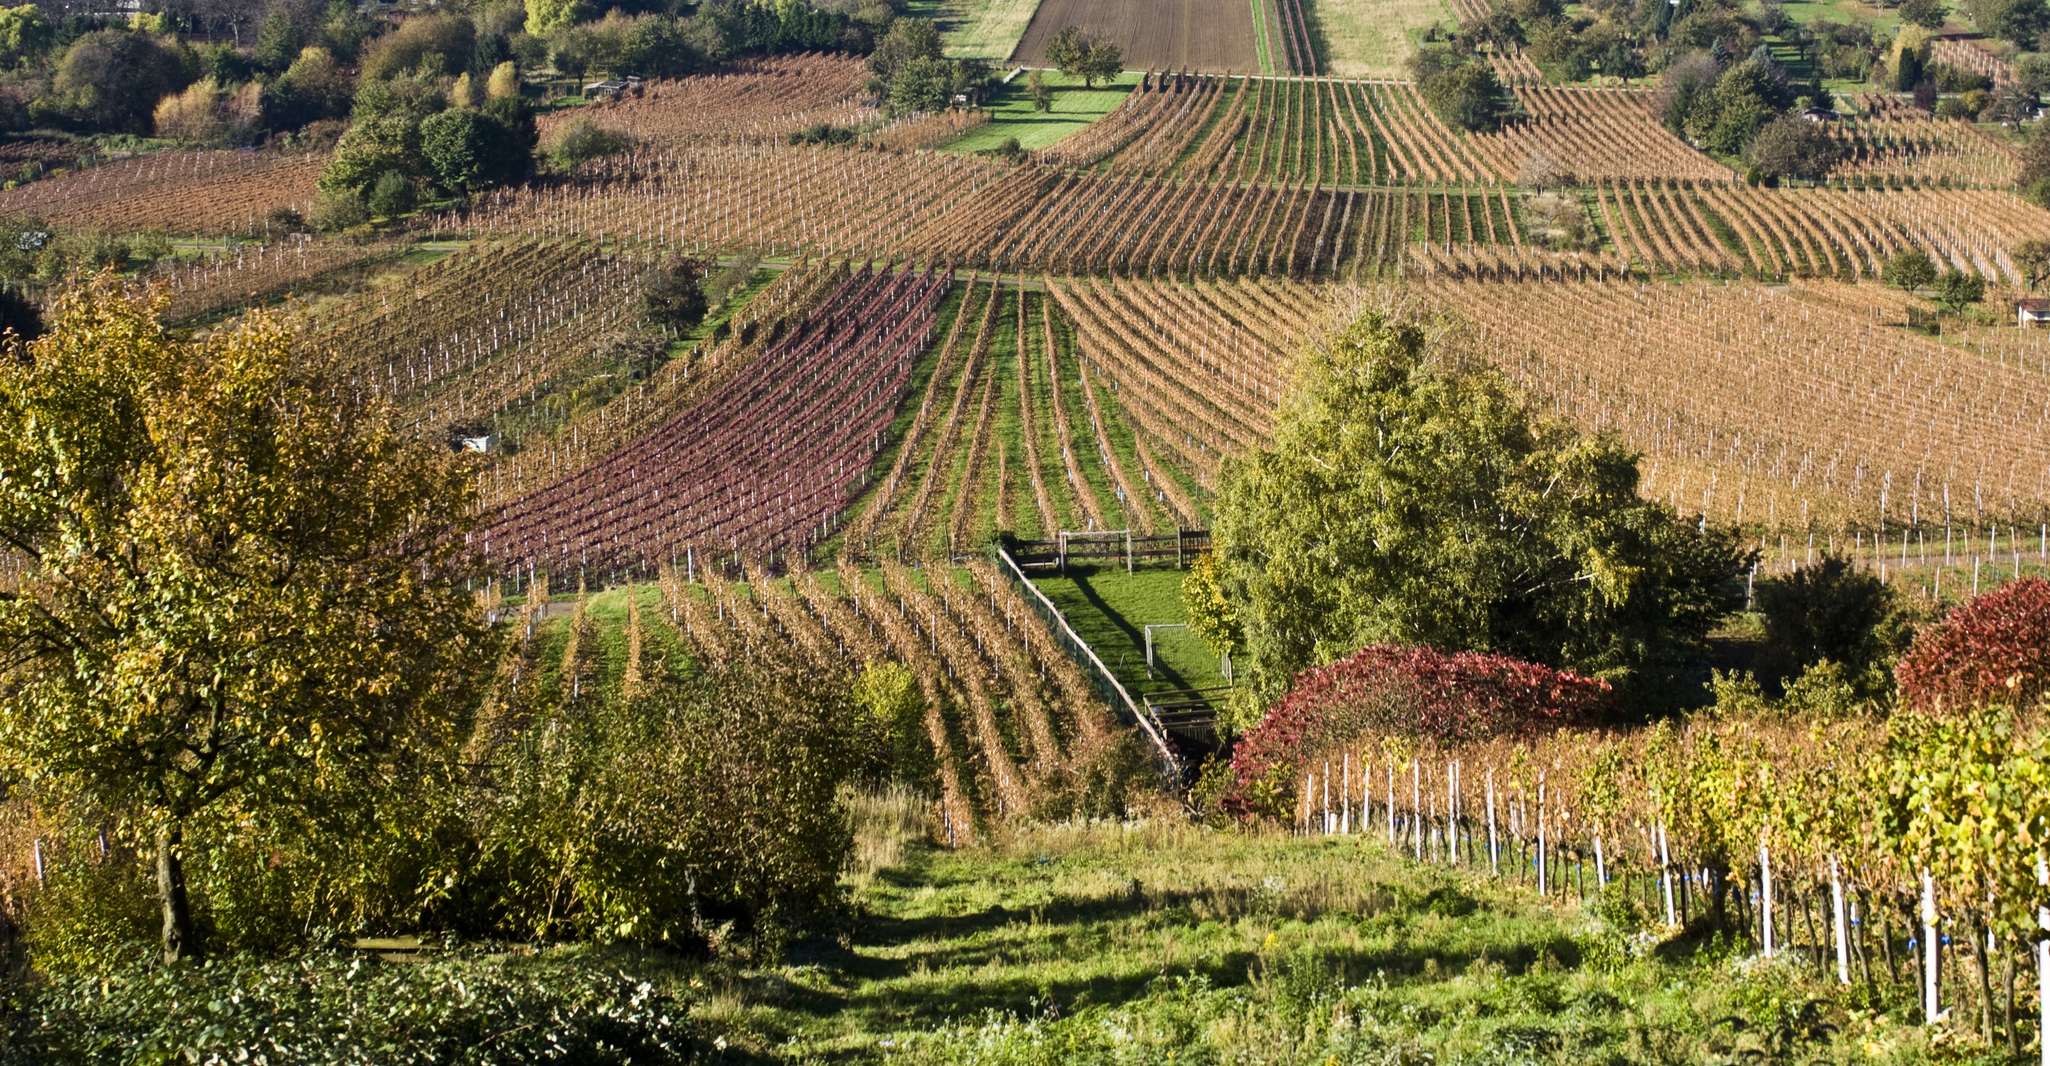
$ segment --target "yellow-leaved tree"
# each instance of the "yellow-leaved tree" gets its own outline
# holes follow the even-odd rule
[[[196,833],[231,835],[240,823],[393,775],[394,759],[451,746],[490,636],[463,587],[471,487],[455,456],[400,429],[387,405],[351,385],[329,356],[303,349],[277,321],[257,314],[239,326],[188,340],[159,325],[156,301],[132,299],[105,276],[56,302],[42,338],[0,350],[0,552],[17,572],[0,593],[0,777],[106,820],[153,857],[166,961],[199,953],[185,863]]]

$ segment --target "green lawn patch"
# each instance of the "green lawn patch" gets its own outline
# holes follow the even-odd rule
[[[1091,568],[1071,565],[1066,576],[1036,577],[1034,581],[1135,698],[1142,693],[1226,685],[1218,658],[1199,637],[1183,629],[1156,632],[1156,668],[1149,678],[1145,660],[1144,625],[1187,622],[1187,614],[1180,595],[1184,571],[1158,565],[1127,572],[1119,565]]]
[[[1024,75],[993,91],[988,106],[992,120],[944,146],[951,151],[973,152],[997,148],[1010,138],[1016,138],[1021,147],[1030,150],[1047,147],[1076,132],[1118,107],[1143,75],[1136,72],[1121,73],[1113,83],[1085,89],[1081,80],[1047,70],[1043,75],[1055,91],[1050,113],[1034,110]]]
[[[945,54],[958,58],[980,58],[999,65],[1006,62],[1016,47],[1037,7],[1038,0],[909,0],[904,9],[904,15],[932,20],[940,29]]]

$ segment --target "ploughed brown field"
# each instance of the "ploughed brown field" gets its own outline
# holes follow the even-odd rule
[[[1015,65],[1050,66],[1045,50],[1048,42],[1063,26],[1077,26],[1087,34],[1115,42],[1121,49],[1126,70],[1182,70],[1212,72],[1259,72],[1251,5],[1247,0],[1042,0],[1010,60]]]

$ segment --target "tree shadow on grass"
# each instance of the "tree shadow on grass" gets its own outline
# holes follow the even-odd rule
[[[1133,624],[1120,612],[1111,606],[1095,588],[1092,581],[1094,569],[1071,569],[1070,577],[1078,592],[1086,599],[1090,606],[1117,628],[1134,650],[1143,656],[1144,640],[1143,630]],[[1196,686],[1161,658],[1154,668],[1155,676],[1172,689],[1190,689]]]

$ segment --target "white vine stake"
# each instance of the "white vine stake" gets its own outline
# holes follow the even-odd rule
[[[1351,819],[1349,799],[1351,776],[1350,751],[1346,751],[1342,757],[1342,761],[1339,820],[1339,833],[1350,834]]]
[[[1837,974],[1841,985],[1850,985],[1850,977],[1845,895],[1843,889],[1839,860],[1833,854],[1829,860],[1833,929]]]
[[[1395,796],[1393,782],[1395,765],[1392,757],[1386,766],[1386,799],[1387,839],[1391,847],[1397,843],[1397,834]]]
[[[1537,869],[1537,891],[1541,897],[1546,896],[1548,887],[1547,874],[1547,793],[1546,774],[1540,771],[1538,786]]]
[[[1421,784],[1420,760],[1412,759],[1412,813],[1411,818],[1414,829],[1414,854],[1417,861],[1423,861],[1423,852],[1425,831],[1422,823]]]
[[[1768,847],[1762,838],[1759,847],[1761,898],[1761,936],[1764,958],[1773,958],[1775,953],[1775,943],[1773,921],[1773,904],[1772,877]]]
[[[1458,812],[1458,797],[1457,793],[1459,764],[1455,761],[1447,763],[1447,797],[1446,820],[1447,848],[1449,861],[1456,865],[1460,863],[1457,822]]]
[[[1602,838],[1600,834],[1593,834],[1593,846],[1598,884],[1599,888],[1606,889],[1608,882]]]
[[[1485,774],[1485,784],[1487,812],[1488,849],[1492,876],[1499,876],[1499,853],[1496,820],[1496,802],[1492,767]]]
[[[1325,759],[1322,783],[1322,822],[1321,831],[1328,836],[1333,830],[1333,823],[1330,799],[1330,781],[1331,777],[1329,761]]]
[[[1934,1025],[1940,1018],[1938,993],[1939,985],[1940,946],[1937,937],[1937,914],[1933,881],[1930,873],[1925,867],[1921,872],[1921,896],[1922,938],[1925,962],[1923,969],[1923,994],[1925,1023]]]
[[[2039,1034],[2050,1034],[2050,939],[2038,941],[2035,951],[2038,968],[2039,992]],[[2037,866],[2039,886],[2050,887],[2050,865],[2039,855]],[[2050,907],[2038,907],[2038,924],[2046,933],[2050,933]],[[2043,1066],[2050,1066],[2050,1038],[2039,1037]]]
[[[1665,824],[1661,821],[1657,826],[1657,838],[1660,866],[1660,880],[1663,898],[1666,926],[1671,927],[1678,925],[1674,893],[1671,877],[1671,862],[1668,838]]]
[[[1362,766],[1359,822],[1363,835],[1371,830],[1371,762],[1363,758]]]

